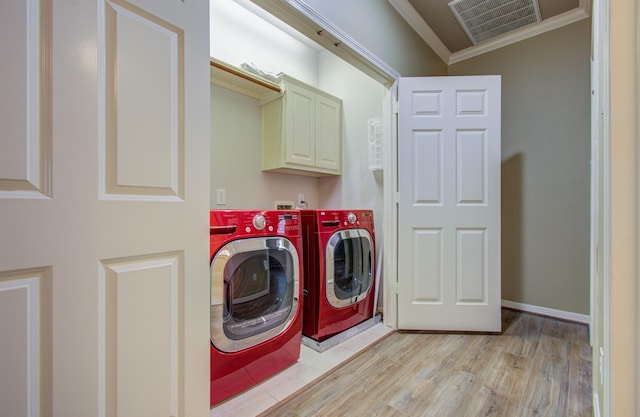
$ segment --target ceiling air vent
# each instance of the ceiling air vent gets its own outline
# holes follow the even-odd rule
[[[537,0],[452,0],[448,5],[473,43],[475,45],[517,29],[541,21],[539,8]]]

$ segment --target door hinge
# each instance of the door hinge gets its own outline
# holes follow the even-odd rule
[[[399,204],[399,200],[400,200],[399,196],[399,192],[395,192],[394,194],[393,192],[393,203],[395,204]]]
[[[399,112],[399,103],[398,101],[394,101],[392,107],[393,107],[392,110],[394,114],[398,114]]]
[[[399,284],[397,281],[395,281],[391,283],[392,285],[392,290],[394,294],[398,294]]]

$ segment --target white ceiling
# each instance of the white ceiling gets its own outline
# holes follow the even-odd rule
[[[542,21],[535,23],[481,43],[476,45],[472,43],[449,8],[448,3],[452,0],[387,0],[438,55],[448,65],[516,42],[575,22],[588,17],[590,12],[590,0],[538,0]]]

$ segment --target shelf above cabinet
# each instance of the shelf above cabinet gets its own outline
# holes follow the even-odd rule
[[[259,99],[267,93],[282,93],[282,88],[279,84],[245,70],[239,67],[234,66],[218,59],[210,57],[210,78],[212,83],[238,92]]]

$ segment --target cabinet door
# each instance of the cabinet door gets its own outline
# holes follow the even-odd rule
[[[306,166],[315,166],[316,153],[315,138],[315,94],[294,84],[289,83],[287,88],[285,119],[285,163]]]
[[[341,167],[341,103],[330,99],[321,95],[316,95],[316,140],[315,147],[316,159],[315,163],[318,168],[329,169],[340,173]]]

